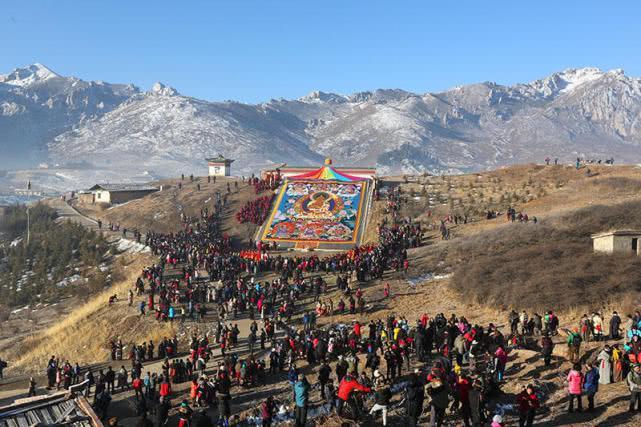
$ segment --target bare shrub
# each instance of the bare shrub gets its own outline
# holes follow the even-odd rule
[[[541,310],[588,306],[627,294],[641,291],[641,278],[637,273],[641,267],[641,258],[633,255],[602,255],[593,253],[590,235],[604,230],[622,228],[641,228],[641,217],[635,214],[641,207],[641,202],[629,202],[613,206],[597,206],[581,209],[565,216],[535,224],[515,224],[483,233],[454,245],[451,254],[457,261],[452,283],[455,289],[479,303],[495,306],[503,306]]]

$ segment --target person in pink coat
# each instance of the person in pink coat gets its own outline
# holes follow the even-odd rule
[[[502,382],[508,358],[507,354],[502,346],[499,346],[495,352],[494,357],[495,370],[497,379],[500,382]]]
[[[583,381],[583,375],[581,372],[581,368],[580,364],[575,364],[568,374],[567,378],[569,401],[569,405],[568,410],[571,414],[574,409],[574,400],[577,399],[577,407],[578,411],[582,411],[582,399],[581,397]]]

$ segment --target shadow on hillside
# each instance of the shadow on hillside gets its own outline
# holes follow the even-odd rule
[[[514,223],[449,245],[449,262],[457,266],[452,279],[453,288],[481,304],[502,307],[521,307],[542,312],[551,309],[557,310],[592,305],[597,301],[601,304],[641,290],[641,277],[634,273],[641,268],[641,258],[633,255],[628,256],[622,255],[612,256],[593,253],[590,235],[607,229],[641,229],[641,217],[632,213],[641,211],[641,200],[609,206],[589,206],[556,219],[537,223]]]

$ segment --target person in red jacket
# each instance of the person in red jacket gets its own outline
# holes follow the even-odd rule
[[[268,396],[268,398],[261,404],[262,422],[262,427],[269,427],[272,425],[272,421],[276,407],[272,396]]]
[[[198,396],[199,385],[197,380],[193,379],[191,384],[190,387],[190,397],[192,406],[196,406],[196,404]]]
[[[339,417],[342,415],[342,411],[345,403],[349,405],[352,413],[358,419],[358,409],[354,401],[350,398],[354,390],[365,392],[370,392],[371,388],[362,385],[348,373],[340,382],[337,395],[338,397],[337,413]]]
[[[144,398],[143,393],[143,383],[141,378],[139,377],[135,377],[132,382],[132,386],[135,392],[135,396],[136,400],[139,400]]]
[[[471,409],[469,399],[469,393],[472,386],[470,378],[463,374],[458,378],[456,385],[456,389],[458,396],[458,400],[461,406],[461,411],[463,419],[466,426],[470,424],[471,413]]]
[[[159,391],[159,395],[163,398],[168,398],[168,397],[171,393],[171,385],[167,379],[165,378],[160,385]]]
[[[354,334],[360,339],[361,333],[361,326],[359,322],[357,321],[356,321],[353,327]]]
[[[534,391],[534,387],[530,384],[517,395],[517,402],[519,406],[519,427],[530,427],[533,425],[533,421],[536,414],[536,410],[540,407],[540,402]]]

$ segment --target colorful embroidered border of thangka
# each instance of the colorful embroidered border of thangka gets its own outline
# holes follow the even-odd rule
[[[285,181],[267,222],[261,240],[283,242],[309,242],[347,244],[355,244],[360,226],[363,205],[367,194],[367,181],[346,182],[330,180],[300,180],[296,179]]]

